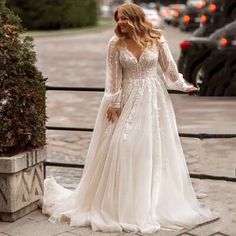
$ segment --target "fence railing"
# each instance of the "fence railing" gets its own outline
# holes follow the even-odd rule
[[[46,90],[49,91],[73,91],[94,92],[104,92],[104,88],[81,87],[77,87],[57,86],[46,86]],[[201,133],[197,134],[191,133],[179,133],[179,137],[197,138],[201,140],[203,139],[220,138],[236,138],[236,134],[215,134]],[[206,174],[202,174],[190,173],[190,177],[193,178],[203,179],[220,180],[228,181],[232,182],[236,182],[236,177],[220,176],[210,175]],[[69,163],[59,162],[45,161],[44,166],[44,176],[46,176],[46,167],[49,166],[59,167],[72,168],[84,168],[84,164]],[[51,126],[46,126],[47,131],[48,130],[66,131],[70,131],[93,132],[93,128],[75,127]],[[180,91],[172,90],[168,90],[169,95],[170,94],[187,94],[185,93]],[[193,93],[189,93],[189,95],[193,95],[198,93],[199,92],[195,92]]]

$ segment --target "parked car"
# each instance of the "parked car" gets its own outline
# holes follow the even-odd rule
[[[168,6],[161,6],[159,10],[159,14],[164,21],[165,22],[168,24],[168,20],[170,16],[170,7]]]
[[[196,80],[200,86],[200,95],[215,96],[236,96],[236,20],[217,31],[208,38],[216,41],[216,48],[204,62],[196,74]]]
[[[178,26],[181,18],[183,15],[186,9],[186,6],[183,4],[178,4],[178,7],[173,7],[170,11],[171,16],[170,19],[170,24],[174,26]]]
[[[192,83],[200,87],[200,95],[215,95],[219,96],[226,95],[236,95],[236,21],[235,21],[219,29],[208,37],[193,37],[180,43],[181,53],[178,63],[178,68],[188,82]]]
[[[183,13],[181,18],[180,19],[179,24],[181,32],[182,31],[192,31],[198,28],[200,24],[200,16],[199,9],[197,9],[193,7],[188,7],[190,8],[186,8],[186,9]]]
[[[181,53],[178,62],[178,68],[179,70],[187,81],[192,83],[196,85],[196,74],[198,70],[200,65],[204,62],[205,58],[207,58],[216,47],[216,42],[209,40],[208,38],[192,37],[180,43]]]
[[[187,6],[184,12],[183,11],[181,17],[179,20],[179,25],[181,30],[184,31],[192,31],[198,28],[200,24],[202,10],[204,7],[206,3],[205,4],[205,0],[188,0],[186,6],[187,4]]]
[[[157,10],[153,9],[151,9],[143,8],[144,11],[147,17],[154,27],[157,28],[163,29],[164,28],[164,24],[162,19],[159,15]]]
[[[207,0],[206,5],[201,16],[201,19],[200,28],[196,30],[193,34],[194,36],[199,37],[204,37],[208,36],[212,33],[217,29],[220,28],[236,19],[236,0]]]
[[[164,15],[164,19],[165,23],[170,24],[172,23],[173,19],[173,14],[175,11],[179,11],[179,9],[182,9],[186,7],[185,4],[172,4],[168,5],[168,6],[164,8],[165,11]],[[163,11],[163,7],[162,8],[161,6],[160,11]]]
[[[188,8],[189,7],[194,7],[200,9],[204,9],[202,8],[206,5],[206,1],[204,0],[188,0],[186,4]]]

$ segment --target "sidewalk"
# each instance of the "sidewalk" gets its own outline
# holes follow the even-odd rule
[[[196,187],[208,195],[208,197],[203,200],[206,205],[215,210],[219,211],[220,215],[220,219],[188,230],[184,230],[177,232],[160,231],[151,235],[156,236],[173,236],[181,235],[204,236],[213,235],[217,236],[222,235],[236,236],[236,231],[235,227],[236,223],[236,206],[235,197],[236,187],[235,183],[231,183],[222,181],[202,180],[193,179],[194,185]],[[0,222],[0,236],[52,236],[56,235],[65,236],[71,236],[75,235],[86,236],[105,236],[122,235],[126,236],[135,235],[144,235],[146,234],[134,233],[104,233],[91,231],[90,227],[84,227],[80,228],[76,227],[71,227],[66,224],[54,224],[47,221],[47,216],[41,214],[41,210],[37,210],[13,223]]]

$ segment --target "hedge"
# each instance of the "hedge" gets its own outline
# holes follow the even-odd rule
[[[5,0],[0,0],[0,156],[10,156],[19,152],[42,146],[45,144],[45,123],[46,119],[45,110],[45,81],[42,75],[35,66],[36,59],[36,55],[33,49],[33,42],[31,37],[21,38],[19,35],[24,32],[20,24],[20,19],[13,14],[5,5]]]
[[[70,28],[86,26],[92,25],[96,24],[97,14],[97,0],[42,0],[38,1],[32,0],[7,0],[7,4],[9,8],[13,10],[22,20],[25,27],[31,30],[44,30],[55,29]]]

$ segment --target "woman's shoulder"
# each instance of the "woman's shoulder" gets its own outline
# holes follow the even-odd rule
[[[118,37],[115,35],[114,35],[109,39],[108,44],[109,45],[115,45],[118,40]]]
[[[164,45],[166,41],[165,37],[162,31],[160,29],[159,33],[160,31],[160,35],[156,40],[156,46],[159,47]]]
[[[119,38],[115,35],[114,35],[109,39],[108,44],[108,48],[116,50],[120,49],[121,45],[119,41]]]

